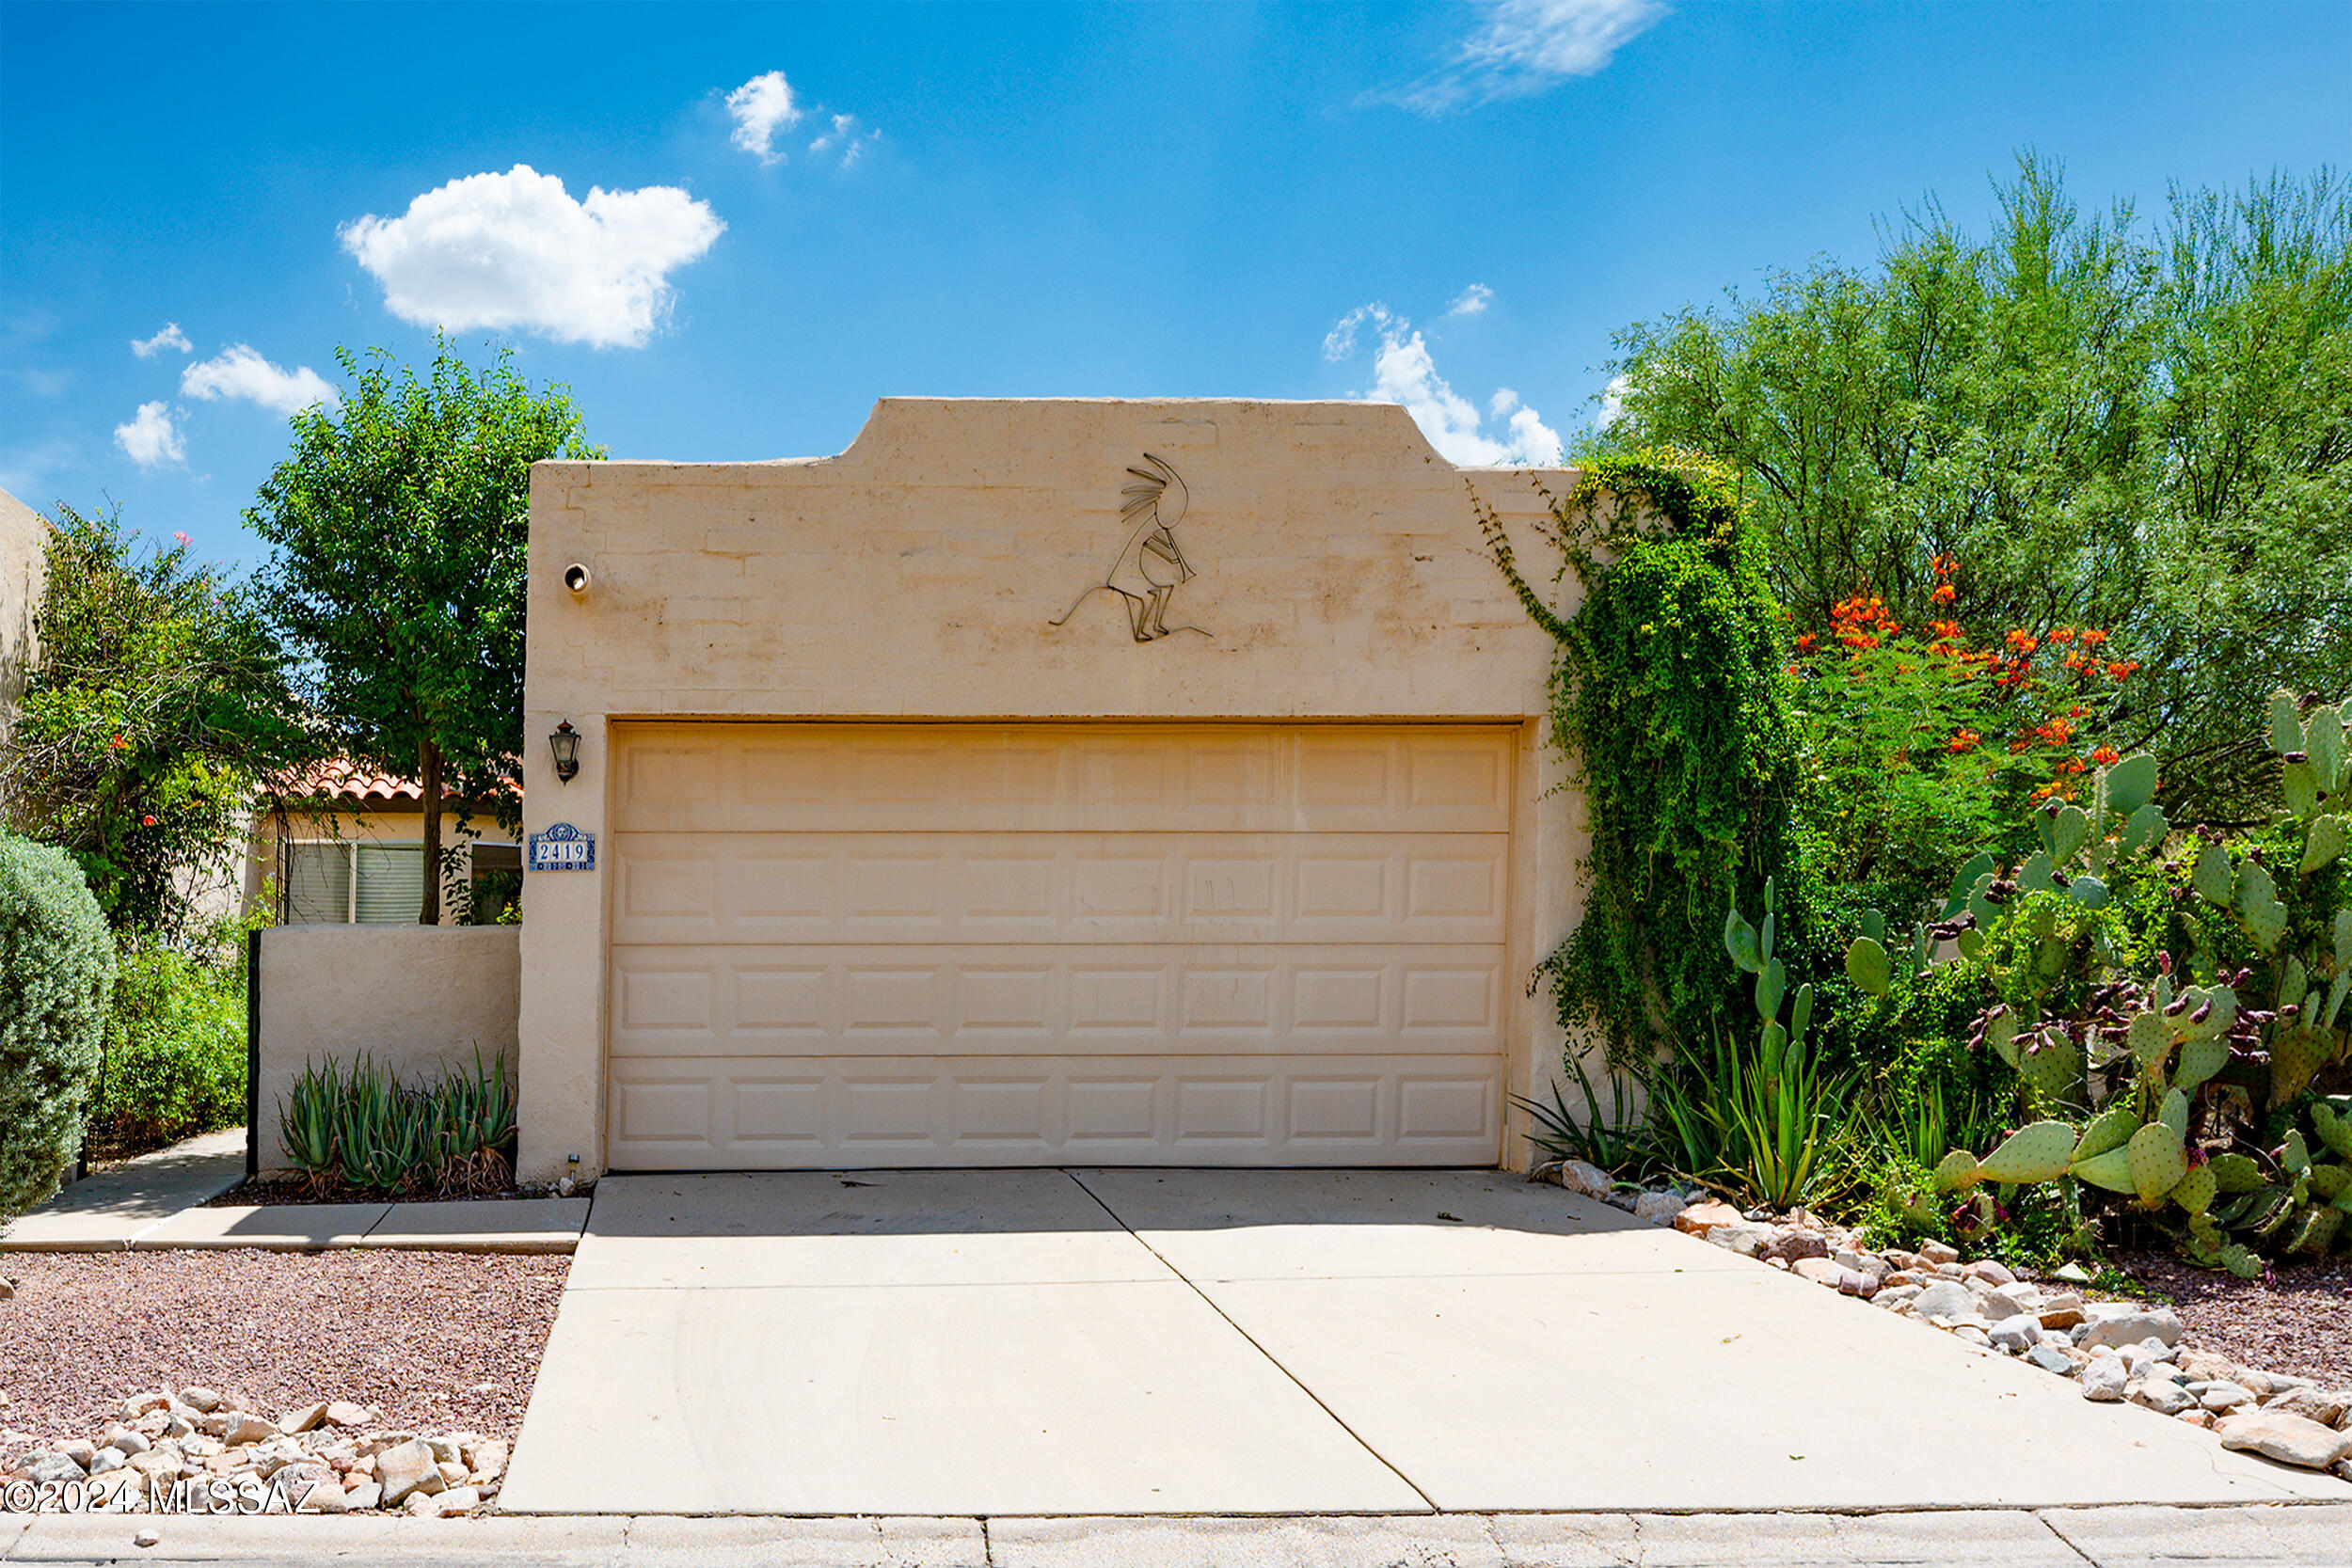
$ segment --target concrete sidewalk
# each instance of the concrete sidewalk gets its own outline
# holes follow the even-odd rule
[[[253,1248],[305,1251],[347,1248],[380,1248],[497,1253],[562,1254],[573,1252],[589,1213],[589,1199],[576,1197],[385,1203],[201,1207],[188,1210],[135,1237],[130,1244],[134,1250]]]
[[[531,1519],[38,1517],[0,1515],[0,1561],[60,1564],[234,1562],[262,1568],[310,1568],[332,1560],[406,1568],[1675,1568],[1726,1564],[1769,1568],[1872,1568],[1934,1564],[1969,1568],[2144,1568],[2194,1562],[2208,1568],[2342,1568],[2352,1535],[2352,1506],[2133,1508],[1888,1513],[1486,1514],[1312,1516],[1290,1518],[833,1517],[807,1519],[651,1516]],[[155,1546],[135,1546],[135,1531],[155,1529]]]
[[[64,1188],[49,1202],[0,1227],[0,1251],[104,1251],[127,1247],[135,1236],[234,1187],[246,1174],[246,1132],[242,1127],[207,1133],[136,1158]]]
[[[50,1202],[0,1227],[0,1252],[40,1252],[249,1248],[306,1251],[350,1247],[564,1255],[574,1250],[589,1212],[588,1198],[205,1207],[245,1177],[245,1133],[242,1128],[209,1133],[138,1158],[66,1188]]]
[[[2136,1407],[2090,1403],[2074,1384],[1603,1206],[1490,1171],[1033,1170],[607,1178],[600,1185],[500,1500],[505,1511],[534,1513],[1232,1514],[1907,1509],[2352,1500],[2345,1481],[2223,1449],[2212,1433]]]

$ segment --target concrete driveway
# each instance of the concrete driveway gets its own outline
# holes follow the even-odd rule
[[[1035,1171],[608,1177],[599,1185],[501,1500],[520,1513],[881,1514],[1249,1513],[1928,1507],[2352,1498],[2352,1486],[2222,1449],[2210,1434],[2137,1408],[2089,1404],[2067,1382],[1592,1202],[1488,1172]]]

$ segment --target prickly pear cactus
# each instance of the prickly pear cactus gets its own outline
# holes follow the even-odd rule
[[[2129,1103],[2117,1103],[2109,1106],[2093,1117],[2085,1129],[2073,1156],[2074,1162],[2079,1163],[2123,1148],[2142,1124],[2143,1118]]]
[[[2180,1133],[2162,1122],[2153,1122],[2138,1130],[2125,1148],[2132,1185],[2143,1206],[2153,1208],[2164,1200],[2188,1173],[2189,1164]]]
[[[2215,1077],[2230,1061],[2230,1050],[2226,1038],[2216,1037],[2185,1042],[2181,1050],[2179,1064],[2173,1077],[2174,1086],[2191,1091]]]
[[[1891,961],[1883,945],[1867,934],[1856,939],[1848,948],[1844,961],[1846,972],[1851,981],[1860,990],[1870,995],[1883,997],[1890,992],[1892,978]]]
[[[2206,1166],[2214,1172],[2220,1192],[2224,1194],[2243,1194],[2256,1191],[2265,1184],[2262,1167],[2249,1155],[2233,1151],[2214,1155]]]
[[[2218,1183],[2209,1162],[2192,1166],[2172,1190],[2169,1196],[2174,1202],[2194,1216],[2206,1213],[2218,1192]]]
[[[2018,1130],[1977,1164],[1978,1180],[2005,1184],[2033,1183],[2055,1180],[2065,1173],[2078,1138],[2074,1128],[2065,1121],[2042,1120]]]
[[[2071,1164],[2070,1174],[2077,1180],[2111,1192],[2133,1194],[2137,1189],[2131,1159],[2129,1143]]]
[[[2315,1130],[2323,1145],[2335,1154],[2348,1161],[2352,1161],[2352,1114],[2340,1114],[2333,1105],[2324,1100],[2313,1103],[2311,1112]]]
[[[2082,1053],[2063,1032],[2048,1031],[2023,1047],[2016,1066],[2020,1073],[2045,1103],[2058,1104],[2074,1099],[2083,1075]]]
[[[1964,1150],[1955,1149],[1947,1154],[1933,1174],[1933,1184],[1938,1192],[1947,1194],[1963,1191],[1976,1184],[1979,1179],[1980,1166],[1976,1157]]]
[[[2352,1249],[2352,740],[2344,710],[2279,692],[2265,714],[2284,810],[2235,838],[2204,829],[2176,834],[2158,802],[2155,761],[2138,754],[2095,772],[2073,800],[2049,800],[2035,811],[2031,852],[2011,870],[1989,864],[1963,868],[1936,937],[1950,941],[1997,986],[2002,1001],[1979,1015],[1970,1045],[1992,1052],[2019,1074],[2019,1106],[2085,1117],[2077,1135],[2069,1121],[2036,1120],[1979,1159],[1956,1152],[1937,1173],[1946,1193],[2059,1180],[2122,1197],[2173,1227],[2191,1260],[2251,1276],[2272,1257]],[[1900,984],[1904,969],[1880,920],[1847,958],[1857,990]],[[2164,936],[2185,949],[2148,954],[2151,902],[2169,898]]]

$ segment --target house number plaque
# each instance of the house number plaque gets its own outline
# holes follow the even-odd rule
[[[567,823],[558,823],[542,832],[530,836],[528,868],[532,871],[586,871],[595,869],[595,837]]]

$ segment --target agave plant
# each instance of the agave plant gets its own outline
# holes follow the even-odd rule
[[[1585,1112],[1581,1118],[1569,1109],[1557,1081],[1551,1085],[1549,1104],[1516,1094],[1512,1100],[1536,1125],[1528,1139],[1537,1149],[1552,1160],[1581,1160],[1614,1175],[1636,1175],[1656,1162],[1655,1140],[1635,1105],[1628,1074],[1613,1068],[1607,1071],[1610,1106],[1604,1114],[1600,1095],[1581,1060],[1571,1052],[1566,1062],[1582,1096]]]

